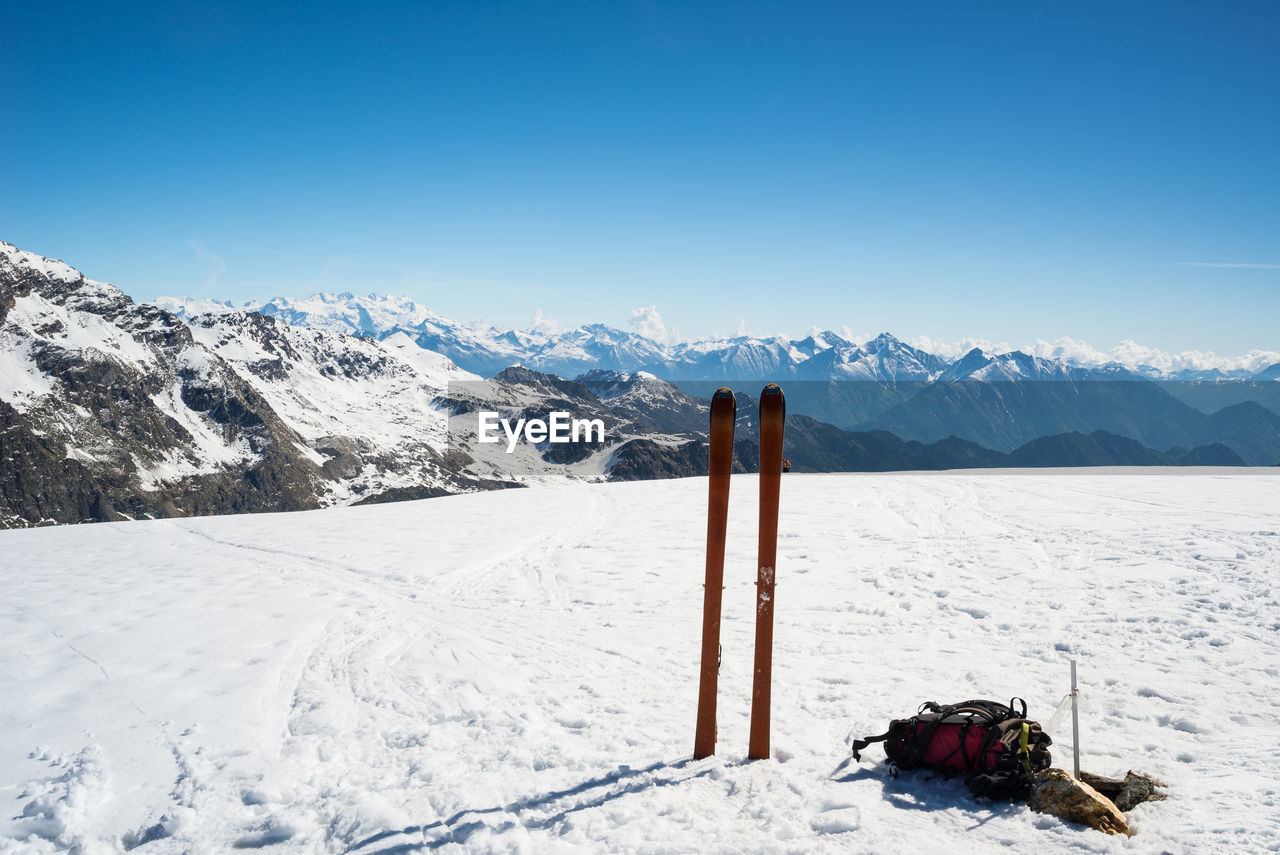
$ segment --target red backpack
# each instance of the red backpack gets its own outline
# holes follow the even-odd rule
[[[860,761],[860,752],[874,742],[884,742],[886,757],[895,776],[898,769],[926,768],[949,776],[963,774],[972,793],[995,800],[1026,799],[1033,774],[1050,766],[1051,758],[1048,746],[1053,742],[1037,722],[1028,720],[1025,700],[1014,698],[1007,704],[985,700],[972,700],[945,706],[932,702],[922,704],[917,715],[892,722],[886,733],[853,741],[852,757]],[[1014,702],[1021,704],[1021,711],[1015,709]]]

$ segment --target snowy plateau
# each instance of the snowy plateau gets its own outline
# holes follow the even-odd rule
[[[735,475],[731,490],[717,756],[693,762],[707,479],[604,484],[568,483],[402,503],[271,514],[124,522],[0,531],[0,687],[0,853],[216,853],[238,848],[284,853],[546,852],[957,853],[975,852],[1254,853],[1280,850],[1280,704],[1274,689],[1280,674],[1280,470],[1149,470],[787,475],[782,479],[771,760],[746,762],[753,633],[756,476]],[[1080,663],[1082,768],[1107,776],[1140,770],[1167,785],[1168,800],[1139,805],[1129,815],[1134,837],[1110,837],[1011,805],[977,803],[959,783],[910,772],[891,778],[877,747],[853,764],[846,739],[879,732],[926,700],[1022,697],[1053,736],[1055,765],[1071,766],[1071,721],[1055,715],[1069,686],[1069,659]]]

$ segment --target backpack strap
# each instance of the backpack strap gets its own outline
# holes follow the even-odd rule
[[[876,736],[871,736],[856,740],[852,744],[852,756],[855,762],[860,762],[860,752],[872,744],[878,742],[884,742],[888,739],[892,732],[892,726],[891,729],[883,734]]]
[[[1019,752],[1022,766],[1024,771],[1028,778],[1034,775],[1030,763],[1029,737],[1030,731],[1030,724],[1023,720],[1020,727]]]
[[[948,705],[940,705],[931,701],[923,703],[920,708],[920,714],[927,712],[936,713],[939,717],[953,719],[948,723],[995,724],[1014,718],[1025,718],[1027,704],[1019,698],[1014,698],[1008,705],[997,701],[976,699]],[[1013,704],[1014,700],[1020,702],[1022,707],[1021,716]],[[965,721],[957,721],[954,717],[964,716]]]

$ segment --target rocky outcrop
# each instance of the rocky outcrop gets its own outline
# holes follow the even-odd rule
[[[709,447],[706,442],[690,441],[680,444],[659,443],[646,439],[633,439],[614,451],[608,477],[614,481],[645,480],[679,477],[706,472],[709,460]]]
[[[1130,834],[1128,824],[1122,813],[1110,800],[1088,784],[1077,780],[1061,769],[1052,768],[1037,773],[1033,778],[1029,806],[1032,810],[1056,816],[1067,821],[1086,826],[1111,834]]]
[[[59,446],[36,434],[11,405],[0,400],[0,528],[63,522],[106,521],[120,519],[108,496],[124,499],[125,479],[104,471],[96,472],[78,460],[68,458]]]
[[[7,379],[0,402],[0,525],[10,526],[317,507],[319,467],[299,450],[298,438],[251,385],[193,340],[188,326],[170,313],[146,304],[137,304],[113,287],[87,279],[64,264],[0,245],[0,347],[18,367]]]
[[[1156,789],[1165,785],[1148,776],[1128,771],[1123,779],[1115,779],[1093,774],[1082,770],[1080,774],[1080,779],[1111,800],[1120,811],[1127,812],[1139,804],[1149,801],[1165,800],[1166,795]]]

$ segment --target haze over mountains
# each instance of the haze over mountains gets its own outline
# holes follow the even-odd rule
[[[767,380],[784,382],[789,406],[786,453],[797,471],[823,471],[1086,465],[1276,465],[1280,460],[1280,382],[1272,365],[1237,381],[1150,382],[1141,366],[1086,366],[1024,354],[973,352],[952,361],[883,335],[859,345],[831,332],[796,340],[745,337],[671,345],[597,324],[561,333],[505,331],[447,321],[402,298],[321,296],[302,301],[274,300],[256,310],[179,299],[139,305],[112,286],[86,278],[70,266],[0,243],[0,527],[129,518],[296,509],[424,497],[561,480],[625,480],[696,475],[706,471],[706,391],[727,381],[739,388],[738,470],[756,466],[753,390]],[[476,442],[480,411],[533,420],[557,411],[607,423],[605,440],[578,444],[520,443],[510,455]]]

